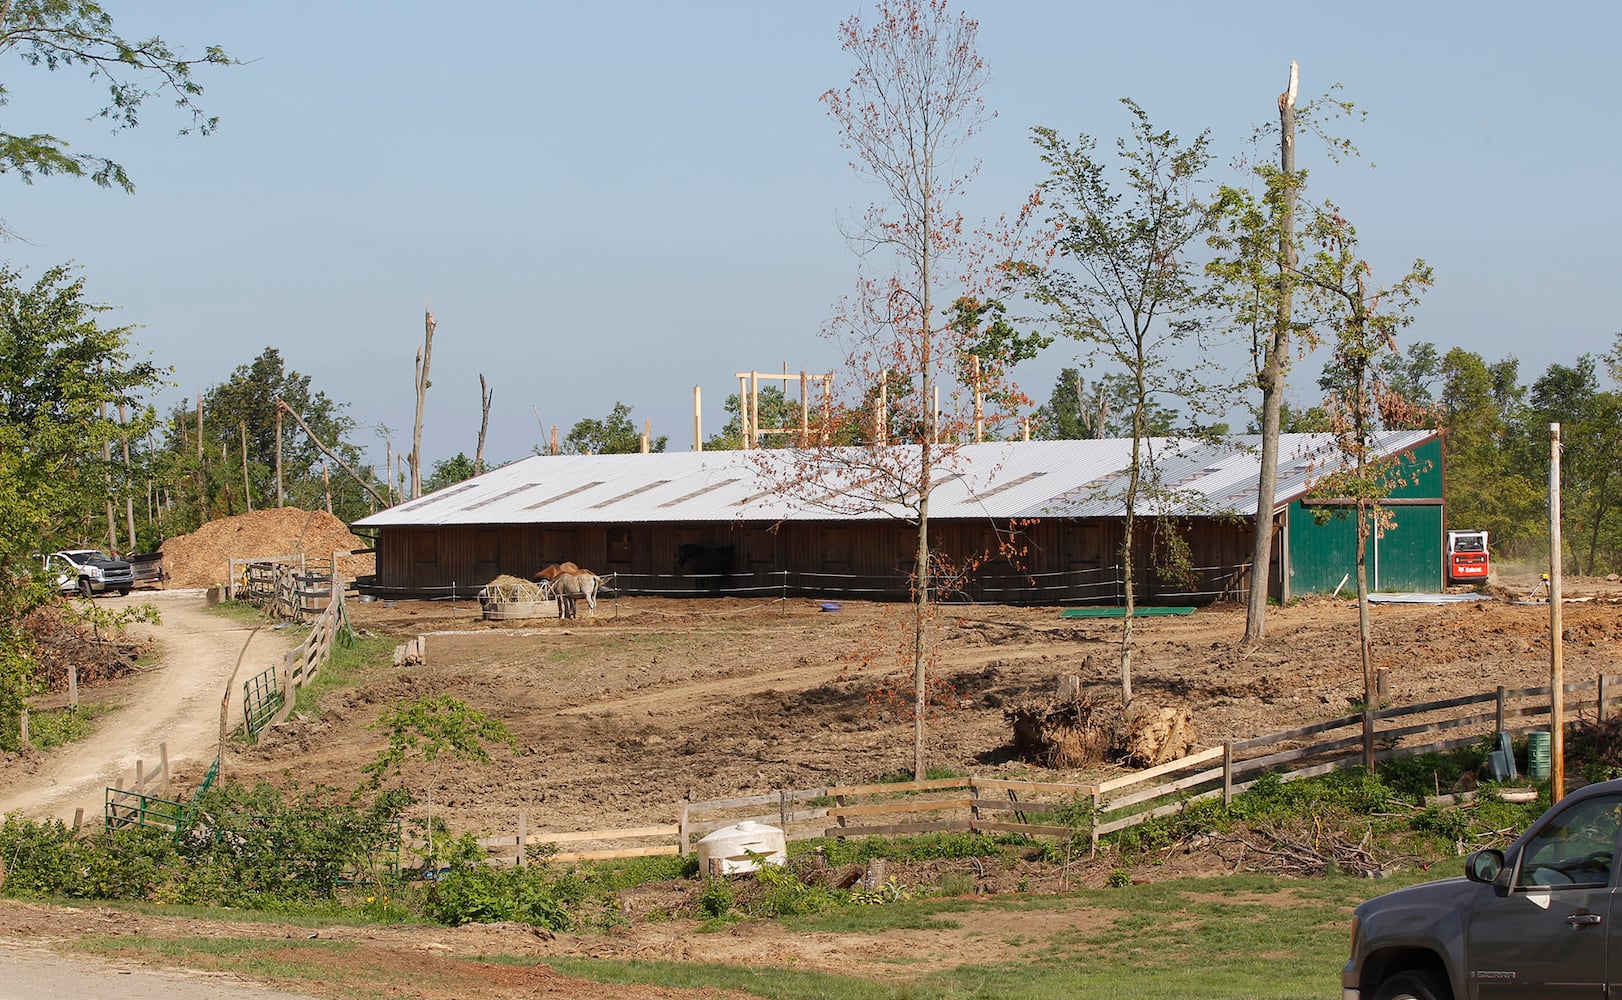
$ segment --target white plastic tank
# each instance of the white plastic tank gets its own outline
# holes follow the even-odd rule
[[[696,850],[700,873],[707,875],[728,875],[758,871],[758,864],[750,856],[750,852],[762,856],[766,863],[781,865],[786,864],[786,844],[784,832],[779,828],[751,821],[744,821],[734,825],[715,830],[698,841]]]

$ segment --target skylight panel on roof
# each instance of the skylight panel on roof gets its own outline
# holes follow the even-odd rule
[[[413,511],[445,500],[477,488],[477,483],[468,483],[444,490],[412,501],[397,508],[398,511]]]
[[[1047,471],[1036,471],[1006,482],[984,492],[974,495],[973,499],[977,501],[983,501],[1019,486],[1035,480],[1040,477],[1046,475]]]
[[[671,480],[657,480],[617,496],[593,505],[591,509],[596,510],[605,508],[619,502],[668,484]]]
[[[737,477],[713,483],[705,486],[688,494],[665,502],[659,505],[662,508],[669,508],[697,498],[708,493],[740,481]]]
[[[537,488],[541,485],[532,483],[518,486],[496,495],[474,503],[464,508],[465,511],[472,511],[495,503],[526,491]]]
[[[595,487],[603,485],[603,481],[593,481],[537,502],[522,509],[535,510],[558,501],[571,497]]]

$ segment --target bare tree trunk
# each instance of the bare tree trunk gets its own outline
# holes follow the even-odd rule
[[[932,586],[928,527],[933,453],[931,444],[932,424],[930,420],[920,442],[920,468],[914,619],[915,780],[925,780],[927,773],[924,743],[927,705],[928,637],[928,610]],[[931,301],[930,208],[927,181],[924,187],[924,238],[922,242],[920,279],[923,338],[921,354],[922,383],[921,402],[931,399]],[[933,166],[926,161],[926,172]]]
[[[1279,220],[1279,249],[1278,253],[1279,295],[1272,333],[1258,381],[1262,390],[1263,411],[1260,468],[1246,624],[1241,646],[1254,644],[1263,637],[1270,579],[1273,509],[1276,494],[1279,440],[1286,365],[1293,311],[1292,274],[1295,261],[1293,216],[1296,197],[1293,176],[1295,169],[1295,101],[1298,81],[1297,66],[1292,61],[1288,88],[1278,99],[1281,127],[1280,164],[1285,186]]]
[[[112,455],[110,440],[103,441],[103,447],[106,514],[109,543],[109,553],[115,556],[119,555],[119,545],[117,523],[113,498],[113,486],[111,474]],[[100,415],[104,425],[108,417],[108,406],[104,400],[100,405]]]
[[[482,410],[481,423],[474,462],[474,474],[477,475],[483,472],[483,452],[487,434],[489,415],[493,398],[493,390],[488,389],[485,377],[481,372],[480,377]]]
[[[315,445],[346,472],[376,500],[387,505],[387,501],[377,491],[373,486],[355,472],[343,459],[324,444],[312,431],[299,414],[279,399],[276,404],[295,420]]]
[[[1374,770],[1374,720],[1376,687],[1372,660],[1370,611],[1366,556],[1370,514],[1363,499],[1359,498],[1357,506],[1357,521],[1356,569],[1361,663],[1364,683],[1364,706],[1362,724],[1364,766],[1371,774]]]
[[[245,506],[246,512],[251,513],[253,509],[250,484],[245,422],[239,422],[239,427],[241,446],[241,454],[244,489]]]
[[[130,553],[134,553],[137,547],[134,505],[132,464],[127,429],[127,412],[125,404],[119,403],[119,423],[127,430],[122,436],[123,461],[126,471],[125,496],[127,537]]]
[[[275,460],[276,496],[278,508],[283,507],[285,503],[283,484],[283,433],[282,410],[278,406],[275,416],[275,431],[276,437]]]
[[[416,374],[416,409],[413,436],[413,447],[409,457],[411,477],[411,498],[421,497],[422,464],[421,439],[426,391],[429,385],[429,371],[431,359],[431,345],[436,323],[432,313],[425,310],[425,330],[424,347],[417,353]]]

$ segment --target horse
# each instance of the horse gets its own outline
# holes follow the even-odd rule
[[[586,600],[589,610],[595,613],[597,595],[604,579],[589,572],[582,571],[573,573],[565,572],[558,574],[552,581],[553,591],[559,603],[559,616],[565,618],[576,618],[576,601],[582,597]]]
[[[558,576],[566,573],[570,574],[589,573],[570,561],[546,565],[531,576],[531,580],[538,582],[550,582],[555,580]]]
[[[703,579],[695,580],[695,587],[707,586],[710,591],[717,593],[730,580],[735,552],[734,546],[708,546],[690,543],[678,546],[676,564],[678,574],[690,573]]]

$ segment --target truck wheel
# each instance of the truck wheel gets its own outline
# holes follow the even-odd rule
[[[1412,970],[1395,975],[1383,982],[1374,993],[1373,1000],[1451,1000],[1451,990],[1430,971]]]
[[[130,592],[130,588],[119,588],[116,592],[120,597],[127,596]]]
[[[89,578],[81,578],[79,582],[79,589],[80,595],[86,599],[94,599],[94,592]]]

